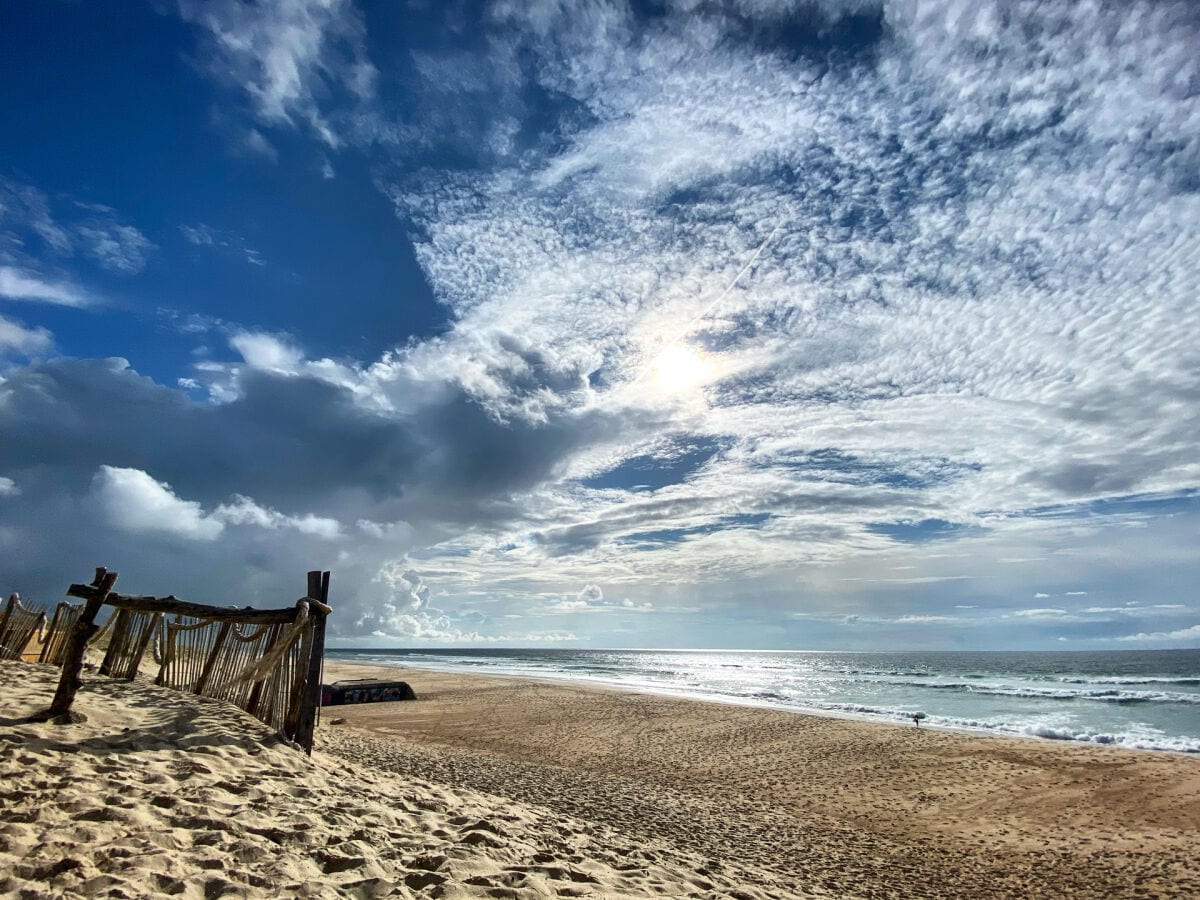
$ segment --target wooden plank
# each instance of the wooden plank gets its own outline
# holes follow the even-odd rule
[[[128,609],[147,612],[170,613],[221,621],[233,621],[249,624],[268,624],[276,622],[292,622],[296,615],[296,607],[266,609],[219,607],[179,600],[173,596],[162,598],[150,596],[130,596],[112,593],[105,599],[107,604],[118,609]],[[74,584],[68,589],[68,595],[86,598],[92,587]]]

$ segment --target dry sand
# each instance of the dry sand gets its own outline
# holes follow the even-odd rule
[[[58,672],[54,668],[0,661],[0,895],[28,898],[91,897],[495,897],[576,896],[624,898],[670,896],[761,898],[790,895],[791,885],[772,873],[717,863],[658,841],[645,841],[536,805],[383,771],[319,750],[311,758],[280,743],[262,724],[228,705],[151,686],[89,677],[74,706],[88,720],[70,725],[22,722],[22,718],[49,705]]]
[[[531,681],[386,669],[384,675],[406,677],[418,692],[418,702],[327,708],[312,760],[276,741],[261,724],[226,705],[135,683],[89,677],[76,705],[88,721],[70,726],[20,721],[49,703],[58,671],[21,663],[0,663],[0,894],[29,897],[158,896],[729,897],[882,896],[1087,897],[1200,896],[1200,760],[1188,757],[967,736]],[[330,666],[326,678],[371,675],[369,669]]]

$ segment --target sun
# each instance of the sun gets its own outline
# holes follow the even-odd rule
[[[652,365],[651,372],[654,384],[664,393],[682,393],[699,387],[711,379],[713,372],[713,365],[706,355],[701,352],[679,344],[671,344],[660,353]]]

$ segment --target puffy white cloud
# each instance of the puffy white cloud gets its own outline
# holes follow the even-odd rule
[[[112,523],[126,531],[167,533],[186,538],[211,541],[221,537],[226,525],[249,526],[266,530],[292,529],[303,534],[327,540],[337,539],[342,533],[340,524],[336,519],[309,514],[290,516],[260,505],[248,497],[236,494],[231,503],[221,504],[206,513],[199,502],[179,498],[168,483],[158,481],[141,469],[101,465],[93,480],[92,493]]]
[[[1200,638],[1200,623],[1189,627],[1167,632],[1140,633],[1122,636],[1116,639],[1121,641],[1162,643],[1165,642],[1179,642],[1194,641]]]
[[[45,352],[53,347],[53,336],[47,329],[39,327],[29,328],[14,320],[0,315],[0,354],[17,354],[23,356],[31,356]],[[0,278],[4,277],[0,272]]]
[[[303,354],[278,336],[260,333],[240,332],[230,337],[230,344],[238,351],[249,366],[270,371],[291,374],[298,370]]]
[[[12,497],[19,496],[21,492],[15,481],[11,478],[4,476],[0,476],[0,497]]]
[[[603,594],[602,589],[598,586],[593,584],[589,584],[580,590],[578,597],[579,600],[585,603],[599,603],[603,598]]]
[[[266,529],[291,528],[303,533],[327,539],[334,539],[341,535],[341,524],[335,519],[308,514],[301,516],[287,516],[275,510],[262,507],[250,498],[239,495],[234,498],[234,503],[219,505],[212,513],[213,518],[228,524],[243,525],[251,525]]]
[[[138,469],[103,465],[97,472],[92,485],[93,495],[112,524],[123,530],[134,532],[149,532],[167,534],[191,540],[212,541],[217,539],[225,529],[222,521],[205,514],[199,503],[177,497],[169,485],[156,480],[147,473]]]

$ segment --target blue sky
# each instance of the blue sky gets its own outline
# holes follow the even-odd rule
[[[343,0],[55,2],[6,6],[0,25],[0,556],[6,589],[49,603],[99,563],[121,571],[123,588],[226,602],[277,603],[298,594],[307,568],[332,569],[335,641],[343,646],[504,645],[796,648],[1124,648],[1200,646],[1200,349],[1200,14],[1189,4],[790,3],[786,0],[656,3],[372,3]]]

